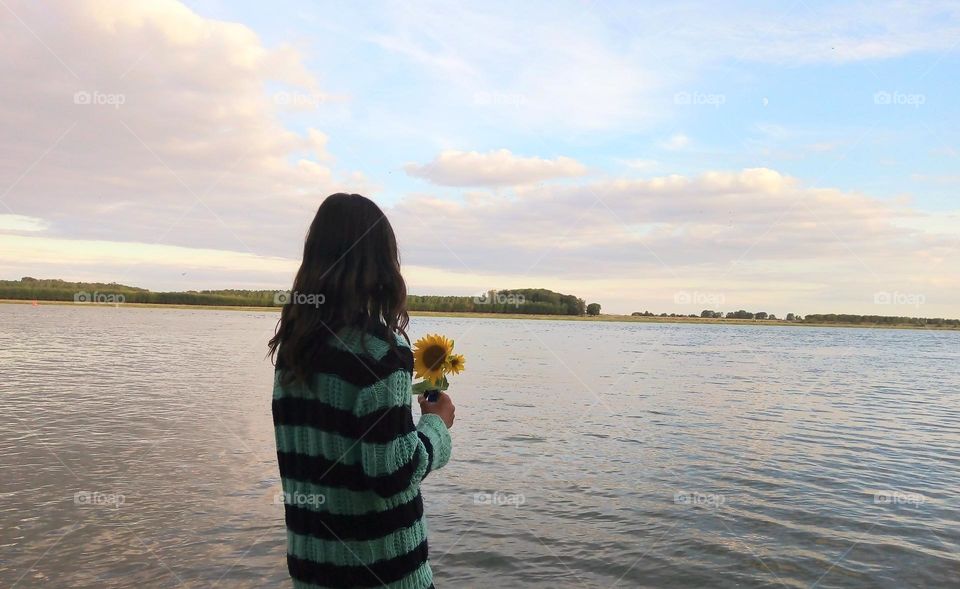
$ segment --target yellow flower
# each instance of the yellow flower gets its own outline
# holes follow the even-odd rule
[[[447,357],[445,367],[447,371],[453,374],[458,374],[465,369],[465,358],[459,354],[452,354]]]
[[[414,347],[414,369],[417,377],[439,383],[443,377],[448,356],[453,350],[453,341],[441,335],[427,335],[415,342]]]

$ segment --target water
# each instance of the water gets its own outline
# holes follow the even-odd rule
[[[950,332],[414,318],[411,333],[444,332],[467,357],[467,371],[452,382],[457,411],[454,458],[445,469],[431,474],[423,486],[438,587],[870,587],[958,587],[960,580],[960,333]],[[0,305],[0,467],[0,587],[284,587],[284,533],[269,404],[272,370],[263,355],[277,315],[261,313],[93,307]]]

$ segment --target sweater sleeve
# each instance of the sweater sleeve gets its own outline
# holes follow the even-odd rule
[[[422,414],[417,426],[417,434],[429,458],[427,471],[424,476],[431,471],[441,468],[449,461],[452,449],[452,443],[448,428],[439,416],[432,414]]]
[[[415,427],[413,422],[409,374],[398,371],[371,386],[359,391],[362,402],[359,407],[364,422],[369,424],[363,432],[359,432],[363,472],[371,483],[372,490],[381,496],[388,497],[417,486],[431,470],[442,467],[449,460],[451,448],[449,432],[440,418],[434,415],[424,415]]]

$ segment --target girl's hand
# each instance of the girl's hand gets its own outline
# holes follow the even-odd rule
[[[424,395],[419,395],[418,400],[423,414],[433,414],[438,415],[445,424],[448,429],[452,427],[455,417],[455,407],[450,396],[443,392],[439,392],[436,402],[431,402],[427,401]]]

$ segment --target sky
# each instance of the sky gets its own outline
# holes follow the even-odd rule
[[[341,191],[367,194],[383,208],[398,234],[405,276],[411,293],[472,295],[495,288],[549,288],[601,303],[604,312],[700,313],[701,309],[960,317],[960,4],[953,2],[730,2],[721,10],[709,2],[386,2],[99,0],[0,0],[0,278],[39,277],[126,283],[158,290],[288,287],[297,268],[305,232],[324,195]]]

